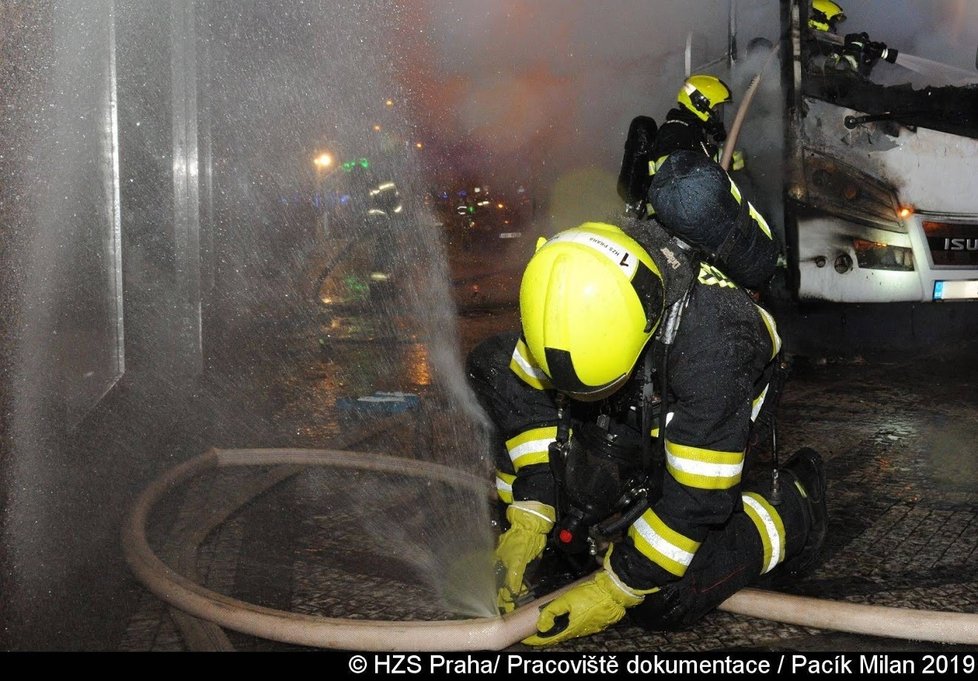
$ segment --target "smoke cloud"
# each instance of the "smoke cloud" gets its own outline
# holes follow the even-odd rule
[[[895,49],[977,73],[975,60],[978,47],[978,4],[970,0],[936,0],[928,3],[915,0],[850,0],[842,3],[848,17],[840,32],[867,32],[873,40],[884,42]]]
[[[686,38],[692,34],[692,68],[714,73],[724,69],[729,5],[711,0],[620,0],[616,2],[576,4],[557,0],[504,0],[492,3],[460,0],[448,2],[415,1],[399,14],[400,74],[413,103],[416,123],[426,137],[437,166],[528,181],[550,188],[562,177],[584,170],[616,175],[629,120],[643,113],[660,121],[673,103],[685,71]],[[912,0],[853,0],[841,3],[849,18],[842,26],[843,31],[866,31],[874,39],[906,52],[973,70],[978,34],[978,4],[964,0],[945,0],[923,4]],[[741,52],[754,37],[778,40],[780,3],[774,0],[736,0],[737,36]],[[582,210],[602,210],[615,190],[613,180],[586,186],[593,205]],[[735,96],[742,95],[749,77],[734,75]]]
[[[591,177],[583,187],[605,191],[604,197],[587,192],[601,206],[607,205],[608,194],[614,196],[614,180],[594,182],[594,169],[616,175],[629,122],[636,114],[662,116],[674,100],[683,76],[686,34],[696,32],[698,50],[704,59],[722,56],[725,42],[709,42],[705,36],[726,36],[727,15],[712,2],[622,0],[611,4],[574,4],[557,0],[530,2],[519,0],[485,3],[466,0],[448,3],[419,3],[411,16],[417,23],[403,32],[414,37],[400,75],[414,95],[418,120],[437,147],[441,163],[472,173],[491,172],[503,181],[526,181],[548,190],[573,175]]]

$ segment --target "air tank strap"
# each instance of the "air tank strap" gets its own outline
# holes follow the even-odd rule
[[[570,444],[571,416],[567,397],[561,393],[557,393],[555,397],[557,408],[557,432],[555,440],[548,447],[548,463],[555,482],[554,486],[556,522],[558,526],[563,512],[563,488],[565,477],[565,468],[567,455]]]

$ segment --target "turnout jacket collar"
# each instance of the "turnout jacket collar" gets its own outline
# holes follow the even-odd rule
[[[638,242],[654,261],[663,278],[665,304],[666,308],[680,300],[697,275],[699,268],[699,261],[688,245],[677,238],[670,236],[655,219],[626,218],[618,225],[627,234]]]

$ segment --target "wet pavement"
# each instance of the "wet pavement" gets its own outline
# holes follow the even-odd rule
[[[782,453],[808,445],[822,451],[827,470],[830,526],[824,561],[810,577],[782,589],[789,593],[851,603],[978,614],[978,439],[976,363],[968,351],[948,352],[950,342],[939,353],[925,347],[914,354],[789,354],[790,376],[780,409],[779,434]],[[461,618],[444,586],[453,580],[453,562],[486,544],[480,500],[460,501],[470,512],[462,513],[452,492],[401,478],[364,480],[365,473],[312,469],[290,475],[216,527],[201,546],[196,567],[200,582],[214,591],[261,606],[322,617],[411,621]],[[353,450],[436,461],[487,474],[484,464],[464,450],[467,435],[451,397],[439,389],[427,336],[372,318],[375,311],[364,309],[263,329],[264,358],[273,337],[283,350],[273,371],[251,364],[251,390],[240,390],[224,417],[239,424],[248,422],[250,409],[264,425],[212,444],[219,447],[330,447],[344,441]],[[718,611],[684,632],[648,632],[624,621],[604,632],[555,647],[560,651],[963,651],[978,647],[860,635],[793,625]],[[255,475],[248,470],[203,475],[175,491],[155,517],[149,533],[158,556],[174,557],[210,506],[228,498]],[[515,273],[497,266],[482,279],[475,275],[456,281],[458,359],[485,335],[513,328],[518,318],[512,305]],[[146,589],[138,586],[126,617],[122,639],[104,646],[126,651],[180,651],[210,649],[215,644],[192,639],[176,613]],[[338,412],[337,395],[369,394],[375,390],[407,392],[421,397],[418,406],[395,415],[369,410]],[[249,652],[309,649],[224,629],[221,647]],[[786,334],[804,336],[806,320],[787,319]],[[403,372],[371,372],[372,366],[390,366],[392,357]],[[484,283],[481,300],[472,301],[471,283]],[[481,584],[477,600],[492,589]],[[517,642],[511,650],[528,650]]]

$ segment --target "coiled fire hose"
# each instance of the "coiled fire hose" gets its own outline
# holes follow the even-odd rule
[[[214,449],[176,466],[150,484],[138,497],[123,526],[122,541],[126,561],[140,582],[169,605],[200,620],[264,639],[319,648],[368,651],[438,651],[503,650],[534,633],[539,607],[584,579],[522,607],[505,616],[441,621],[382,621],[320,617],[266,608],[219,594],[177,572],[157,557],[147,541],[146,525],[154,507],[171,489],[210,469],[239,466],[272,466],[271,479],[283,479],[307,466],[329,466],[409,475],[447,483],[485,494],[486,483],[478,477],[438,464],[377,454],[335,450],[266,449]],[[718,609],[726,612],[807,627],[910,640],[978,645],[978,614],[895,608],[809,598],[746,588],[725,601]],[[213,516],[224,519],[248,500],[238,494],[233,507]],[[207,533],[206,528],[193,534],[200,542]]]

